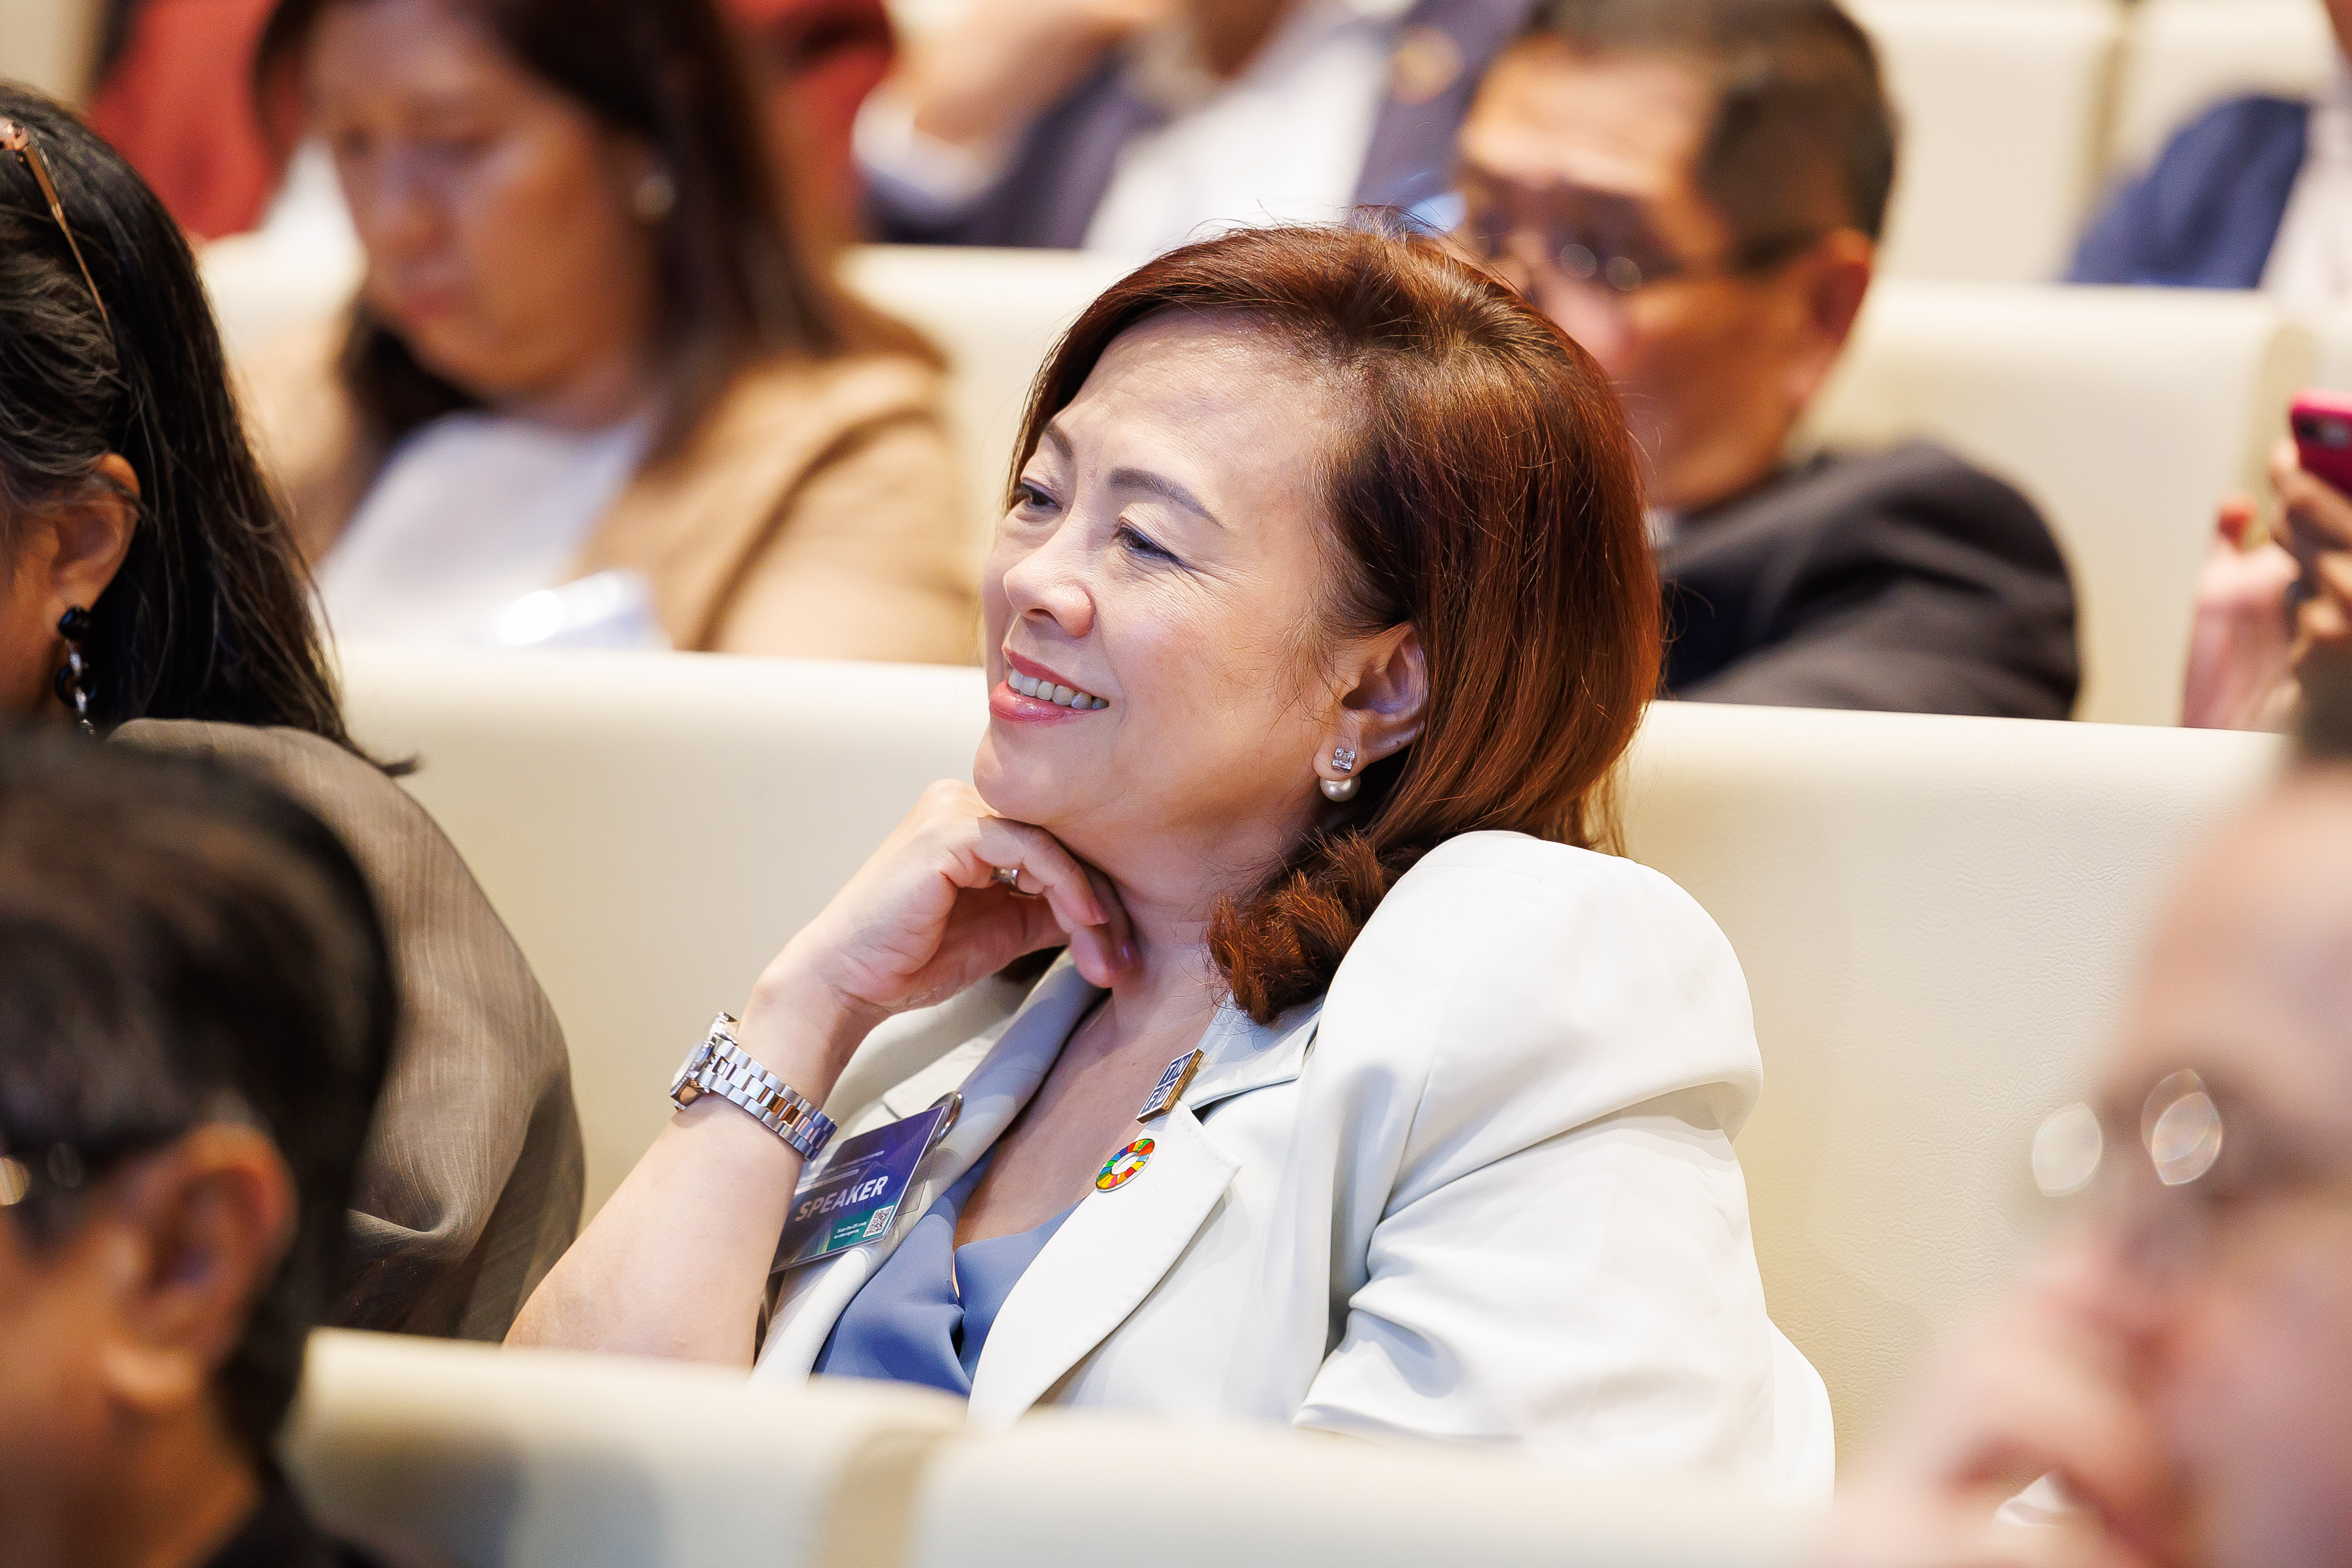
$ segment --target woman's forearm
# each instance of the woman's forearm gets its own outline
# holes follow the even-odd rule
[[[676,1115],[524,1306],[507,1337],[507,1344],[656,1356],[748,1368],[751,1363],[759,1310],[803,1158],[742,1108],[709,1095]],[[847,1006],[796,962],[790,947],[760,978],[737,1032],[741,1046],[758,1061],[818,1105],[829,1097],[846,1060],[880,1015],[873,1008]]]
[[[750,1367],[761,1295],[803,1162],[801,1156],[742,1110],[722,1100],[709,1098],[677,1115],[529,1300],[508,1336],[507,1344],[636,1354]]]

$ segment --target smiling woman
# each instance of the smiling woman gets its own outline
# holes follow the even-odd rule
[[[604,607],[599,640],[652,641],[698,650],[962,662],[972,657],[971,596],[930,350],[839,294],[793,226],[794,205],[767,155],[732,44],[709,0],[280,0],[259,47],[263,96],[293,100],[331,151],[368,262],[361,297],[341,332],[310,333],[264,353],[250,369],[265,444],[289,496],[335,631],[353,639],[451,643],[516,640],[518,601],[595,576],[575,602]]]
[[[1614,398],[1591,359],[1503,288],[1423,241],[1337,229],[1234,234],[1150,262],[1085,312],[1040,378],[982,593],[994,686],[971,786],[941,783],[757,982],[743,1023],[697,1050],[674,1093],[685,1109],[528,1306],[511,1338],[752,1364],[761,1379],[844,1373],[925,1383],[969,1396],[974,1419],[1001,1422],[1047,1401],[1187,1417],[1240,1416],[1371,1436],[1480,1440],[1614,1470],[1712,1469],[1810,1493],[1829,1482],[1827,1396],[1766,1315],[1732,1142],[1760,1078],[1743,981],[1721,933],[1664,878],[1607,854],[1599,795],[1657,679],[1657,611],[1633,452]],[[857,1144],[843,1162],[908,1155],[857,1226],[787,1231],[795,1180],[831,1127],[803,1109],[823,1101]],[[1031,984],[1007,977],[1013,960],[1058,945],[1069,951]]]

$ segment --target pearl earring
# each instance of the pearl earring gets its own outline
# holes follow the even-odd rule
[[[656,169],[647,173],[638,183],[632,194],[632,209],[637,219],[647,224],[657,223],[668,216],[675,206],[677,194],[675,180],[667,171]]]
[[[1318,780],[1321,791],[1327,798],[1336,803],[1344,802],[1353,798],[1358,792],[1360,781],[1352,775],[1358,754],[1354,749],[1343,746],[1335,748],[1331,759],[1332,771],[1343,776]]]

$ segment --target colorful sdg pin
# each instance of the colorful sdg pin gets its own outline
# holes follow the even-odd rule
[[[1094,1183],[1097,1190],[1107,1192],[1117,1189],[1139,1174],[1150,1157],[1156,1146],[1155,1141],[1149,1136],[1138,1138],[1114,1154],[1103,1166]]]

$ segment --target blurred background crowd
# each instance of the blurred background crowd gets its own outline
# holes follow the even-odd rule
[[[2093,1201],[1853,1479],[1826,1551],[1839,1564],[2336,1563],[2352,1536],[2352,1267],[2346,1262],[2352,813],[2345,734],[2352,597],[2352,0],[0,0],[0,507],[15,569],[0,615],[0,684],[12,716],[68,720],[125,745],[0,747],[0,930],[41,963],[2,965],[0,1026],[43,1045],[0,1064],[0,1304],[78,1352],[5,1367],[0,1417],[0,1497],[47,1499],[24,1540],[70,1541],[116,1471],[181,1477],[203,1518],[162,1487],[122,1540],[239,1538],[247,1561],[327,1561],[272,1458],[311,1322],[498,1341],[608,1194],[554,1007],[465,860],[342,711],[337,661],[612,648],[961,668],[986,661],[987,547],[1019,488],[1013,430],[1056,335],[1129,268],[1201,240],[1274,225],[1339,225],[1438,244],[1563,329],[1622,400],[1664,641],[1660,699],[1749,706],[2301,733],[2288,779],[2190,868],[2098,1093],[2033,1153],[2091,1152],[2042,1189]],[[79,1194],[163,1148],[173,1163],[86,1230]],[[191,1056],[121,996],[149,997],[185,1039],[234,1038],[257,1006],[285,1030]],[[307,809],[223,776],[222,759],[257,767]],[[180,1258],[131,1283],[107,1258]],[[198,1408],[209,1383],[233,1401],[226,1427]]]
[[[950,663],[972,658],[972,568],[1002,494],[1004,425],[1050,332],[1120,266],[1235,226],[1378,213],[1444,235],[1541,303],[1615,378],[1646,456],[1675,697],[1745,702],[2276,728],[2292,705],[2292,664],[2342,623],[2332,589],[2352,521],[2284,447],[2287,393],[2352,365],[2341,17],[2311,0],[1869,0],[1856,7],[1506,1],[739,0],[656,18],[512,3],[272,5],[265,0],[21,1],[9,15],[0,67],[79,100],[197,245],[272,478],[291,500],[329,627],[344,643],[630,646]],[[2060,284],[2146,289],[2156,313]],[[2178,368],[2153,386],[2124,363],[2137,352]],[[1068,257],[992,273],[1004,249]],[[969,268],[909,248],[985,247]]]

